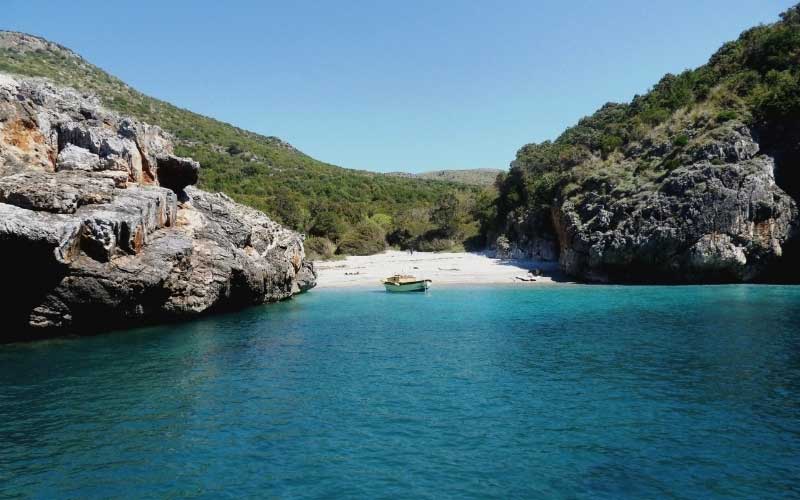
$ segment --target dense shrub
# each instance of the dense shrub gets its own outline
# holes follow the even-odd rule
[[[384,232],[388,232],[392,227],[393,223],[393,219],[390,215],[382,213],[376,213],[370,217],[370,220],[375,223],[382,228]]]
[[[435,252],[439,252],[451,250],[454,247],[455,243],[452,239],[442,238],[434,238],[429,240],[424,239],[419,241],[416,246],[416,249],[420,251]]]
[[[345,222],[341,216],[331,211],[321,211],[313,220],[311,226],[308,231],[310,235],[325,237],[335,242],[339,241],[344,234],[350,229],[350,226]]]
[[[314,260],[326,260],[332,258],[336,251],[336,245],[328,239],[323,237],[312,237],[307,237],[304,243],[307,258]]]
[[[604,156],[618,149],[623,143],[623,141],[621,137],[614,135],[607,134],[601,139],[601,143],[600,148]]]
[[[244,151],[241,146],[237,143],[231,143],[226,149],[227,153],[231,155],[236,155],[240,154]]]
[[[757,88],[752,99],[754,106],[754,114],[762,120],[795,120],[800,118],[800,72],[783,71],[779,72],[772,70],[765,77],[765,83]]]
[[[719,123],[723,123],[732,120],[736,119],[738,116],[738,112],[731,110],[725,110],[718,113],[715,120]]]
[[[385,233],[379,225],[370,220],[364,220],[356,225],[344,235],[337,249],[337,253],[349,255],[369,255],[381,252],[386,249],[386,244]]]
[[[682,147],[686,146],[689,142],[689,137],[684,134],[680,134],[673,139],[673,145],[676,147]]]

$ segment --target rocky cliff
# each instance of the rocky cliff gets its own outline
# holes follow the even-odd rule
[[[725,44],[702,66],[677,75],[667,74],[644,95],[635,96],[630,103],[609,103],[571,127],[554,140],[521,147],[508,173],[498,184],[497,214],[490,239],[500,255],[558,260],[566,273],[586,281],[651,282],[723,282],[800,281],[800,217],[797,203],[800,198],[800,128],[800,5],[783,12],[780,21],[746,30],[738,39]]]
[[[698,138],[680,160],[679,165],[650,182],[620,187],[621,182],[598,176],[587,179],[577,192],[565,197],[548,210],[527,210],[507,219],[506,232],[515,235],[512,241],[501,239],[496,248],[501,255],[559,261],[562,269],[570,275],[587,281],[610,282],[720,282],[791,281],[796,279],[797,247],[800,236],[800,216],[796,202],[776,181],[776,160],[772,155],[763,153],[753,133],[743,124],[732,123],[714,130],[715,139]],[[635,172],[640,162],[660,161],[673,152],[668,144],[637,144],[615,160],[613,168]]]
[[[759,146],[746,126],[739,125],[718,141],[708,143],[692,152],[689,161],[666,174],[656,185],[625,196],[618,196],[604,189],[588,191],[553,210],[553,224],[561,249],[559,260],[565,272],[594,281],[663,281],[692,282],[765,281],[777,278],[780,269],[792,266],[796,255],[786,254],[798,235],[798,205],[775,181],[775,159],[759,152]],[[649,152],[645,150],[636,152],[629,162]]]
[[[181,156],[191,157],[203,163],[203,173],[197,186],[207,191],[228,193],[237,201],[263,211],[286,226],[316,236],[309,243],[319,250],[335,247],[346,234],[350,242],[364,237],[363,226],[365,215],[384,214],[406,224],[398,230],[423,229],[415,223],[420,213],[452,194],[467,203],[476,198],[479,192],[478,186],[441,181],[448,179],[404,178],[373,172],[343,168],[312,158],[277,137],[261,135],[178,107],[142,93],[65,47],[36,36],[0,30],[0,72],[31,77],[45,77],[54,83],[97,95],[107,109],[162,128],[174,138],[175,150]],[[383,245],[364,245],[378,250]],[[346,244],[339,253],[349,251]]]
[[[22,79],[0,74],[0,265],[5,316],[0,341],[65,333],[84,333],[151,322],[190,317],[209,312],[284,299],[315,286],[315,269],[305,258],[302,235],[278,225],[261,212],[238,204],[222,194],[212,194],[190,187],[198,181],[199,163],[175,155],[170,137],[159,128],[105,110],[94,97],[38,79]]]

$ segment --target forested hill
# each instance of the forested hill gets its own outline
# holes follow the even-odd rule
[[[202,168],[199,186],[207,190],[224,192],[236,200],[267,212],[291,227],[324,240],[308,242],[312,251],[317,247],[323,252],[367,253],[383,249],[387,234],[392,242],[405,245],[435,244],[442,247],[457,245],[477,234],[477,227],[471,214],[478,188],[458,183],[399,177],[342,168],[319,161],[304,154],[279,138],[263,136],[175,106],[141,93],[61,45],[28,34],[0,31],[0,71],[20,75],[46,77],[57,83],[96,94],[107,108],[161,127],[175,136],[178,154],[192,157],[201,162]],[[434,222],[433,212],[439,208],[462,212],[461,226],[444,228]],[[399,221],[415,221],[412,228]]]
[[[490,186],[494,184],[499,174],[504,173],[504,170],[489,168],[478,168],[474,169],[461,169],[441,170],[418,173],[417,174],[402,172],[393,172],[388,175],[411,178],[435,180],[445,181],[477,186]]]
[[[508,173],[499,184],[500,190],[493,232],[510,251],[558,258],[567,272],[586,279],[645,281],[747,281],[786,278],[798,266],[800,222],[797,206],[800,190],[800,5],[783,12],[778,22],[746,30],[737,40],[726,43],[700,68],[664,76],[650,91],[625,104],[609,103],[553,140],[521,147]]]

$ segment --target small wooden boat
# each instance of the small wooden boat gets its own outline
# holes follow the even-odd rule
[[[384,285],[387,292],[402,292],[425,291],[430,287],[431,280],[427,279],[417,279],[416,277],[408,275],[395,275],[380,281],[384,284]]]

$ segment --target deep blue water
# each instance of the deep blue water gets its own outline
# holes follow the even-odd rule
[[[83,338],[0,346],[0,497],[79,498],[133,497],[452,498],[576,497],[591,498],[784,498],[800,496],[800,287],[736,286],[680,287],[622,287],[559,285],[538,287],[489,287],[434,289],[428,294],[389,294],[364,290],[315,291],[292,301],[187,323]]]

